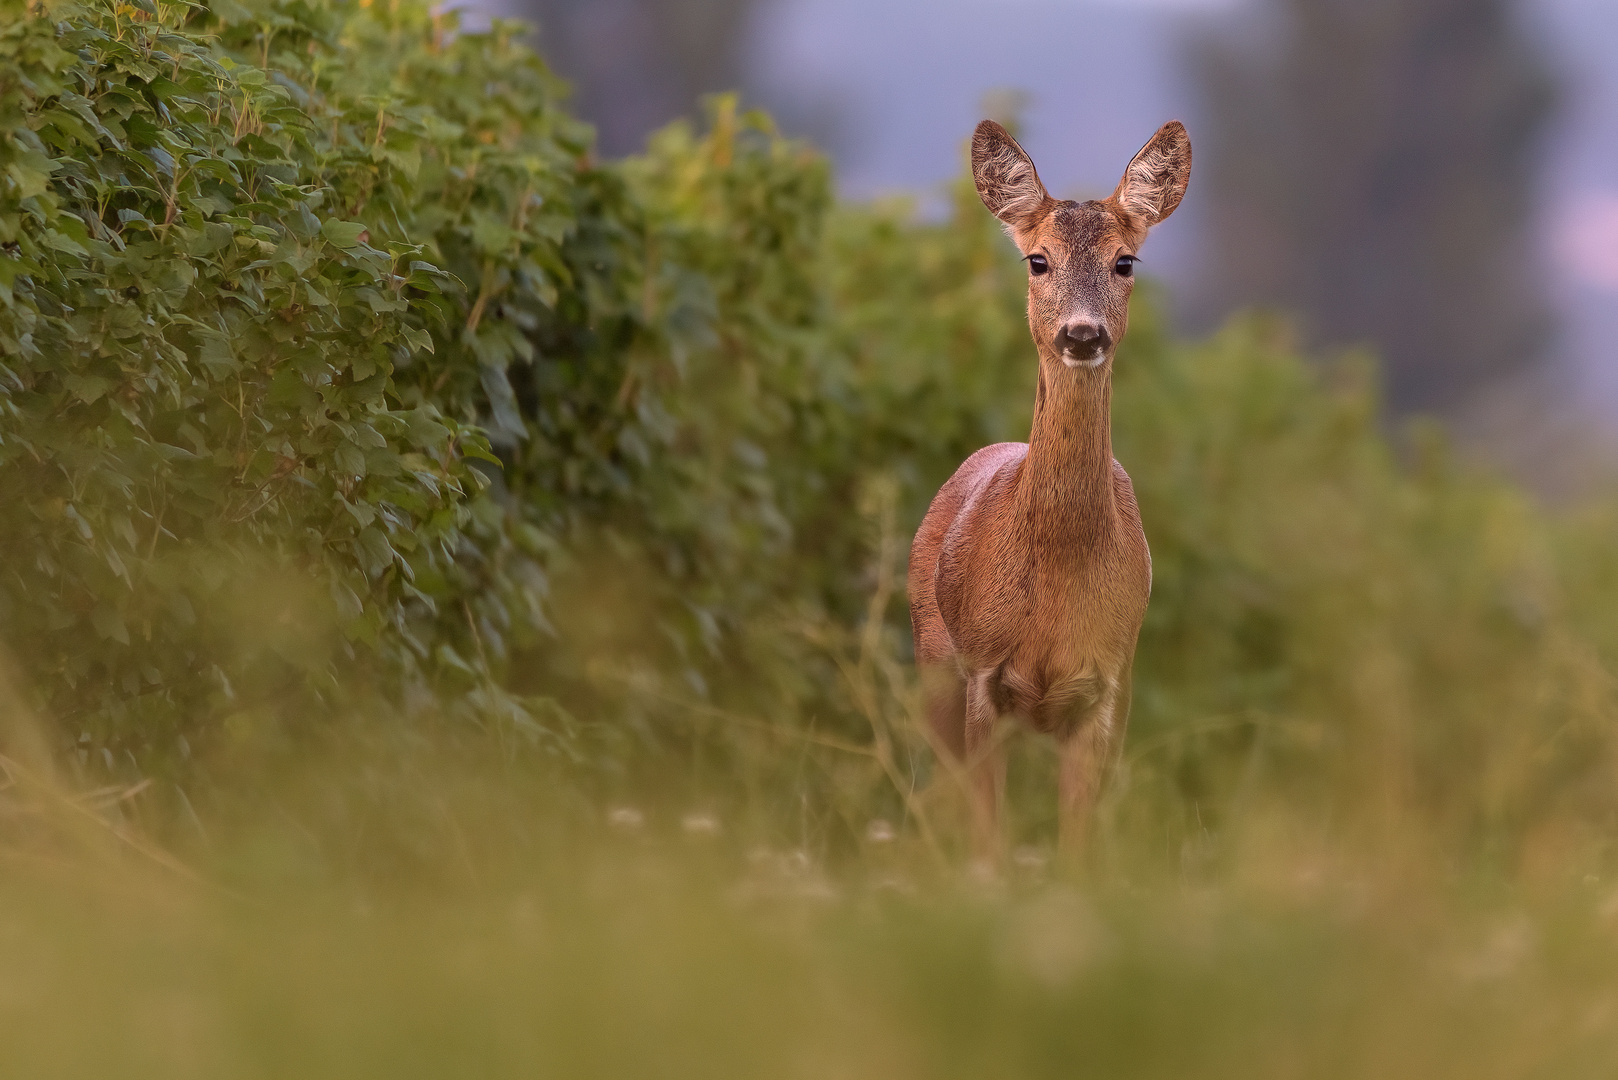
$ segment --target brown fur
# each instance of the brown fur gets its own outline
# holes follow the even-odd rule
[[[1119,255],[1134,255],[1150,227],[1168,216],[1182,198],[1190,172],[1190,142],[1178,121],[1165,125],[1132,161],[1112,197],[1083,204],[1050,198],[1025,152],[1000,125],[985,120],[976,131],[972,151],[974,175],[983,203],[1004,222],[1021,251],[1045,257],[1050,271],[1030,278],[1028,318],[1039,356],[1038,387],[1030,443],[1000,443],[974,453],[936,495],[913,543],[908,573],[912,620],[930,722],[941,750],[966,765],[972,782],[976,842],[981,854],[996,855],[1004,765],[992,737],[999,718],[1014,714],[1063,745],[1059,795],[1064,845],[1078,840],[1128,716],[1132,658],[1150,590],[1150,559],[1130,479],[1111,454],[1110,400],[1113,353],[1125,333],[1133,279],[1113,270]]]

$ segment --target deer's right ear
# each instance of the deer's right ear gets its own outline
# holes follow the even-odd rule
[[[972,143],[972,169],[976,188],[984,205],[1002,222],[1013,227],[1026,215],[1038,209],[1049,197],[1030,158],[1004,127],[992,120],[985,120],[977,126]]]

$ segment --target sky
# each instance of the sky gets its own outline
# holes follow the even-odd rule
[[[926,197],[963,170],[965,146],[990,94],[1014,90],[1024,98],[1020,136],[1048,187],[1058,197],[1103,197],[1111,192],[1128,161],[1164,121],[1179,117],[1195,130],[1194,93],[1175,65],[1175,43],[1188,17],[1213,17],[1232,0],[1154,0],[1150,2],[1054,0],[775,0],[757,20],[751,53],[752,82],[783,122],[819,137],[834,152],[841,194],[858,199],[907,191]],[[1143,253],[1148,267],[1162,278],[1190,272],[1195,244],[1197,205],[1194,184],[1172,228],[1165,227]]]
[[[1541,226],[1554,285],[1553,294],[1564,317],[1563,353],[1576,375],[1576,390],[1611,424],[1618,428],[1618,0],[1540,0],[1529,8],[1545,32],[1568,87],[1568,99],[1549,140],[1540,188]]]

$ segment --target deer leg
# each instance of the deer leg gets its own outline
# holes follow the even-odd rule
[[[1129,710],[1130,674],[1126,669],[1120,682],[1082,716],[1062,745],[1058,780],[1059,848],[1064,853],[1075,854],[1082,850],[1089,836],[1093,811],[1115,748],[1120,745]]]
[[[953,664],[932,663],[922,667],[920,672],[924,711],[935,753],[949,756],[952,760],[950,764],[957,767],[964,765],[966,759],[965,740],[965,687],[959,671]]]
[[[994,737],[999,711],[996,703],[993,682],[998,673],[992,670],[972,673],[968,678],[965,697],[964,747],[972,812],[973,848],[976,856],[998,865],[1001,852],[999,820],[1004,788],[1005,756]]]

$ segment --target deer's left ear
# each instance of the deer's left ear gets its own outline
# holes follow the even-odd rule
[[[1167,218],[1179,204],[1187,188],[1191,169],[1192,155],[1190,140],[1184,125],[1177,120],[1164,125],[1137,154],[1127,168],[1112,198],[1123,210],[1149,228]]]

